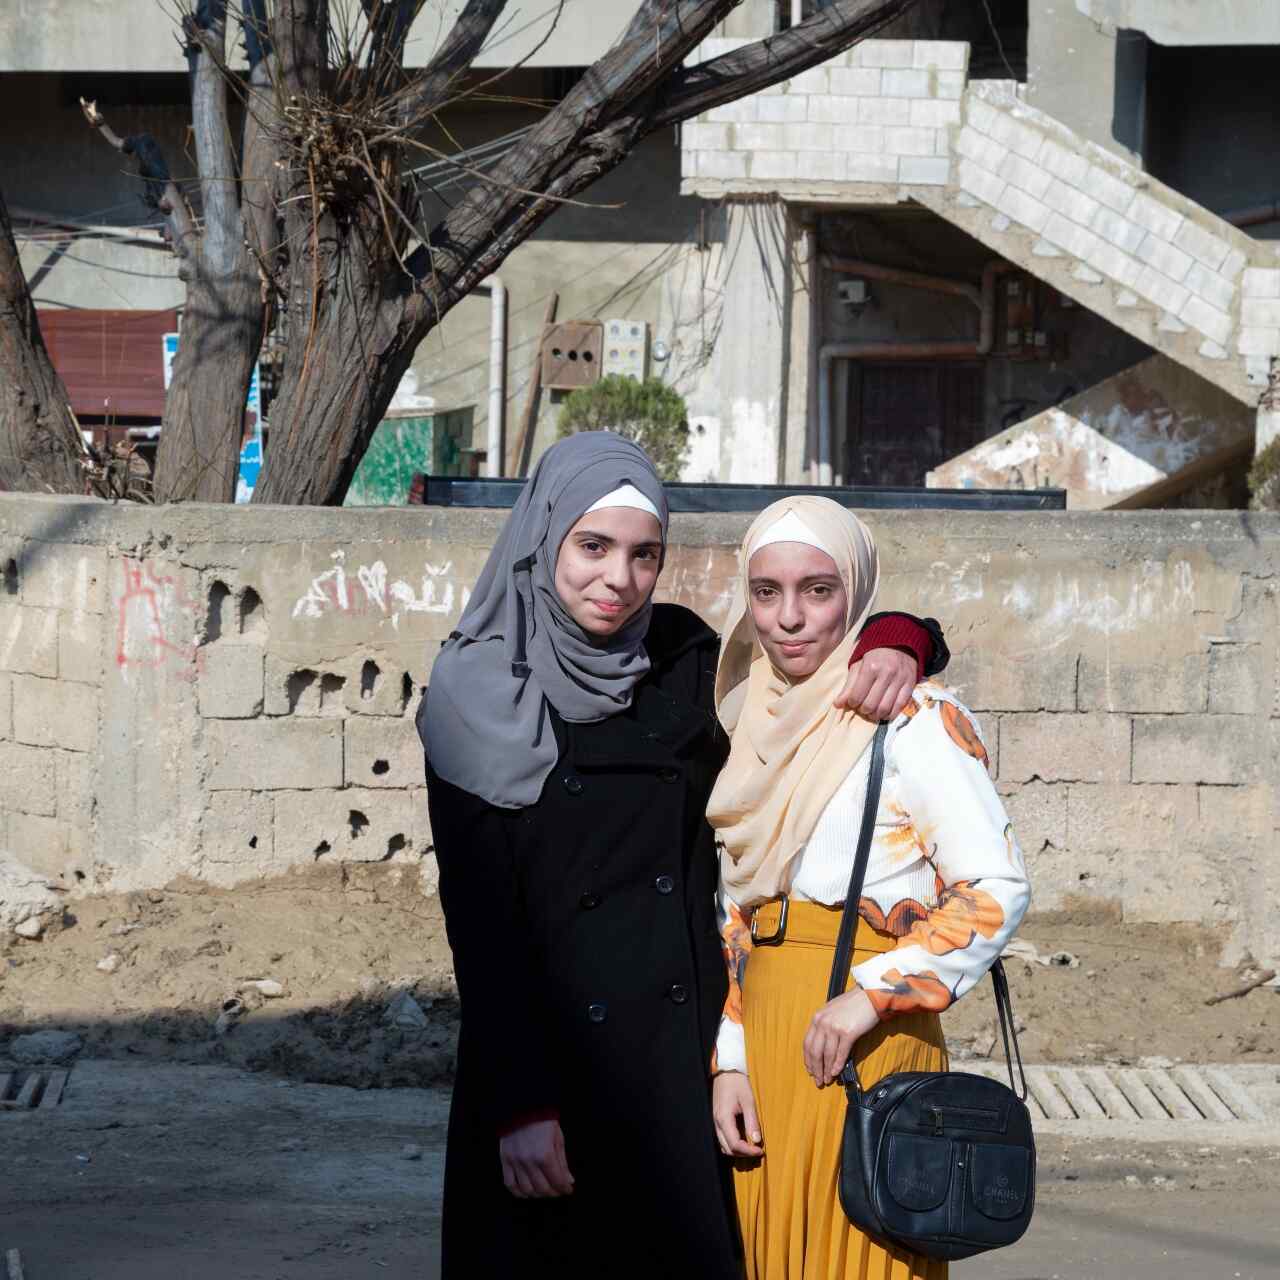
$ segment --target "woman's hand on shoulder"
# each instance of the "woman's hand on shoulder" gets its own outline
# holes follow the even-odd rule
[[[871,651],[850,667],[844,684],[835,701],[836,707],[845,707],[872,721],[892,721],[900,714],[910,699],[917,683],[918,667],[915,657],[897,649],[879,648]]]
[[[504,1183],[511,1194],[517,1198],[553,1198],[572,1194],[574,1181],[568,1167],[564,1139],[560,1124],[555,1120],[541,1120],[519,1127],[499,1140],[500,1154]]]
[[[803,1055],[805,1067],[817,1086],[821,1089],[836,1079],[850,1056],[859,1038],[878,1024],[879,1019],[874,1007],[864,991],[859,989],[847,992],[830,1001],[815,1013],[803,1043]]]
[[[715,1076],[712,1086],[712,1105],[714,1125],[721,1150],[725,1155],[741,1157],[757,1157],[763,1155],[763,1143],[752,1091],[748,1077],[740,1071],[725,1071]]]

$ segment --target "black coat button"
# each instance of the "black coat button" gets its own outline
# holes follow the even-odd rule
[[[602,1003],[593,1003],[588,1006],[587,1014],[589,1019],[592,1023],[599,1024],[605,1022],[607,1015],[607,1006]]]
[[[584,789],[584,785],[582,781],[579,777],[572,775],[568,775],[563,780],[563,784],[566,791],[571,795],[580,795]]]
[[[671,768],[663,768],[658,774],[659,779],[665,783],[674,783],[680,780],[681,775],[679,770]]]
[[[591,910],[599,906],[601,901],[599,896],[591,892],[584,892],[579,899],[579,905],[584,910]]]
[[[654,887],[659,894],[668,895],[672,893],[674,889],[674,879],[669,875],[664,874],[657,877],[654,883]]]
[[[687,1002],[689,997],[688,989],[683,984],[674,984],[669,988],[668,995],[672,1002],[678,1005],[681,1005]]]

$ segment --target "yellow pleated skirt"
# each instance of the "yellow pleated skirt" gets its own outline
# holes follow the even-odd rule
[[[863,1234],[850,1224],[839,1202],[838,1173],[847,1096],[838,1084],[819,1090],[805,1071],[801,1047],[812,1016],[824,1003],[842,910],[794,900],[790,905],[785,939],[780,945],[753,949],[746,967],[743,989],[743,1018],[749,1074],[766,1151],[762,1159],[736,1161],[734,1184],[748,1280],[947,1280],[947,1263],[906,1253]],[[891,1072],[906,1070],[946,1070],[947,1056],[938,1015],[924,1012],[896,1016],[861,1038],[855,1052],[860,1081],[865,1088]],[[898,939],[859,920],[853,963],[894,948]],[[774,903],[761,908],[760,935],[768,937],[778,920]]]

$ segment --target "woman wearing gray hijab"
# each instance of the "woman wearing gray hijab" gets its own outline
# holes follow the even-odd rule
[[[714,910],[718,864],[704,806],[728,748],[712,705],[718,643],[714,634],[689,609],[651,602],[667,544],[667,499],[650,461],[637,446],[607,432],[572,435],[545,452],[498,539],[458,626],[437,657],[417,720],[426,751],[428,795],[443,904],[462,1005],[462,1026],[445,1166],[443,1277],[701,1276],[702,1280],[732,1280],[741,1266],[709,1104],[711,1054],[727,987]],[[880,652],[871,660],[906,698],[931,650],[930,633],[900,614],[869,623],[861,646],[911,644],[917,657]]]

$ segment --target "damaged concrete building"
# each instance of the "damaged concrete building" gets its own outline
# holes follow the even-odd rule
[[[1067,488],[1070,506],[1243,506],[1260,399],[1280,345],[1280,224],[1272,152],[1279,134],[1280,8],[1263,0],[1172,4],[1149,0],[922,0],[906,18],[827,64],[654,138],[512,253],[502,268],[505,319],[486,295],[463,300],[421,347],[392,412],[424,423],[422,469],[465,471],[495,438],[506,444],[494,470],[518,470],[515,444],[553,293],[559,321],[577,322],[601,341],[602,367],[659,376],[685,395],[693,430],[686,480]],[[174,262],[145,219],[137,182],[83,125],[77,98],[97,98],[124,130],[152,132],[180,172],[189,113],[182,57],[167,16],[149,0],[123,0],[133,20],[99,32],[84,0],[59,0],[33,15],[0,16],[0,155],[28,274],[42,311],[102,308],[100,330],[122,333],[121,308],[133,312],[143,354],[120,362],[121,406],[154,394],[162,362],[147,314],[170,313],[184,301]],[[515,4],[519,21],[478,58],[476,76],[501,75],[501,93],[457,104],[441,119],[442,149],[464,148],[470,172],[484,167],[606,49],[634,12],[635,0],[588,0],[570,0],[554,25],[550,7]],[[694,60],[774,32],[822,7],[816,0],[745,0]],[[435,161],[421,175],[425,199],[445,206],[473,176]],[[426,58],[447,25],[432,6],[414,27],[409,60]],[[553,441],[563,389],[542,395],[530,451]],[[262,362],[269,420],[272,352]],[[100,381],[83,388],[102,414]]]
[[[1274,85],[1280,58],[1280,8],[1261,4],[1170,5],[1132,0],[1034,0],[991,5],[991,28],[980,6],[928,5],[916,23],[934,38],[875,40],[769,91],[716,110],[682,130],[682,192],[725,202],[734,256],[722,340],[722,431],[736,464],[727,478],[996,488],[1063,487],[1072,506],[1241,506],[1261,395],[1280,347],[1280,212],[1271,157],[1280,128]],[[747,460],[739,441],[763,417],[773,431],[776,459],[763,447]],[[705,55],[734,46],[710,41]]]

